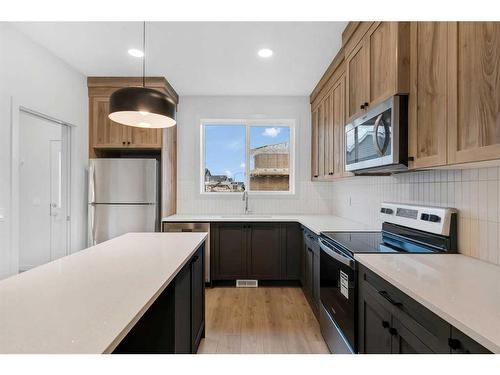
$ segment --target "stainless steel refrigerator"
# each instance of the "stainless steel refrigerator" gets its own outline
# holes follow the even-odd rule
[[[153,232],[159,230],[159,216],[158,161],[154,159],[106,159],[93,159],[89,160],[88,239],[88,245],[92,246],[107,240],[129,232]]]

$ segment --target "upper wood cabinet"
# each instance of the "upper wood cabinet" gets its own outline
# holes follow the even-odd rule
[[[347,102],[347,119],[351,118],[362,113],[369,108],[395,94],[402,93],[408,93],[409,89],[409,22],[375,22],[373,23],[361,23],[353,33],[345,49],[347,92],[346,96]]]
[[[448,163],[454,163],[472,162],[495,159],[500,159],[500,22],[460,22],[449,24],[448,37],[448,51],[449,63],[448,68],[449,110]]]
[[[426,168],[472,162],[500,159],[500,22],[419,22],[411,24],[411,87],[409,101],[409,156],[413,159],[410,168]]]
[[[312,115],[311,134],[312,138],[311,147],[311,156],[312,180],[327,180],[343,176],[344,169],[342,160],[343,150],[343,140],[345,117],[345,77],[342,66],[340,71],[335,76],[332,82],[328,85],[326,92],[321,94],[313,104]]]
[[[420,168],[443,165],[447,164],[447,130],[448,114],[447,99],[448,79],[447,75],[448,63],[448,22],[413,22],[411,26],[410,49],[411,47],[410,68],[409,124],[409,156],[414,160],[409,162],[411,168]]]
[[[127,78],[123,77],[88,77],[88,83],[89,105],[89,143],[90,157],[96,157],[96,150],[107,149],[161,149],[162,145],[162,129],[143,129],[121,125],[108,119],[109,109],[109,99],[112,93],[120,88],[132,86],[142,86],[142,78],[134,77]],[[146,80],[146,86],[161,91],[167,95],[176,103],[178,102],[178,96],[168,83],[163,77],[148,77]]]

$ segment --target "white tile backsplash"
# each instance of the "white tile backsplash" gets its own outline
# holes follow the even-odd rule
[[[332,193],[331,200],[332,214],[374,226],[382,225],[378,215],[381,202],[388,201],[427,205],[454,207],[459,210],[458,231],[459,252],[471,256],[496,264],[500,264],[500,247],[498,234],[500,227],[500,196],[499,181],[500,171],[498,167],[490,168],[455,170],[433,170],[401,174],[393,176],[355,177],[339,180],[331,184]]]

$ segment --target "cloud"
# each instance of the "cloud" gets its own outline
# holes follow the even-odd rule
[[[281,131],[281,129],[276,127],[273,127],[269,128],[265,128],[264,132],[261,134],[264,136],[273,138],[277,136]]]
[[[232,177],[232,172],[228,170],[225,170],[224,173],[227,177]]]
[[[226,143],[226,147],[230,150],[233,151],[237,151],[242,149],[243,145],[243,143],[242,142],[238,140],[235,140],[228,143]]]
[[[241,162],[240,164],[240,168],[245,168],[245,164],[246,166],[245,162]]]

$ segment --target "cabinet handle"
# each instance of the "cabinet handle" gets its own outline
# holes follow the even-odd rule
[[[194,255],[192,259],[191,263],[195,263],[199,258],[199,256],[198,255]]]
[[[369,103],[367,102],[366,101],[363,105],[365,108],[369,106]]]
[[[362,104],[360,107],[360,109],[364,109],[366,107]]]
[[[386,291],[379,291],[379,294],[385,299],[393,305],[399,308],[402,308],[403,304],[400,302],[398,302],[394,301]]]
[[[129,145],[132,143],[129,141],[126,143]]]
[[[398,333],[397,329],[396,329],[392,327],[389,329],[389,333],[393,336],[397,335]]]
[[[382,327],[387,329],[387,327],[388,329],[390,325],[388,321],[382,321]]]
[[[451,349],[456,350],[460,348],[461,346],[461,342],[459,340],[451,338],[448,338],[448,344]]]
[[[121,143],[124,145],[127,143],[124,141]]]
[[[312,177],[316,178],[319,176],[317,175],[315,175]]]

